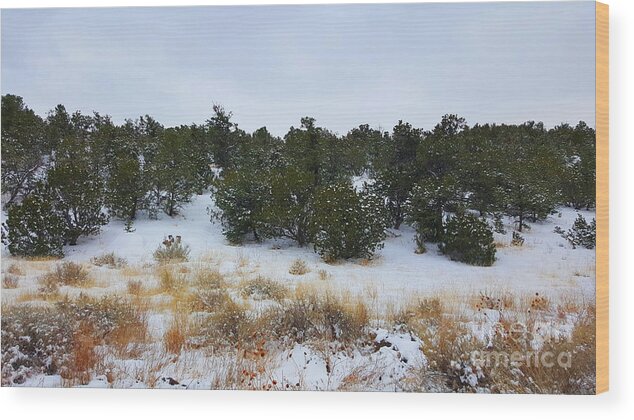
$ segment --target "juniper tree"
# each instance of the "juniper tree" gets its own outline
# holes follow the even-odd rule
[[[318,189],[312,201],[312,208],[309,226],[314,249],[327,261],[334,261],[339,259],[362,258],[371,258],[376,250],[382,247],[387,225],[387,219],[381,199],[370,193],[366,192],[358,193],[351,186],[344,184],[337,184]]]
[[[46,163],[45,133],[43,120],[25,105],[21,97],[13,95],[2,95],[2,125],[1,129],[2,167],[1,177],[3,193],[7,194],[6,204],[11,205],[19,198],[28,194],[35,185],[38,175]]]
[[[302,171],[294,167],[291,166],[271,171],[270,182],[270,199],[266,201],[263,211],[263,216],[266,226],[266,236],[291,239],[297,242],[299,246],[306,246],[310,240],[309,224],[312,198],[314,190],[314,179],[313,174]]]
[[[64,220],[55,208],[50,192],[43,183],[38,183],[33,192],[18,204],[11,206],[7,213],[7,219],[2,229],[7,232],[6,241],[9,252],[13,255],[27,257],[42,257],[47,256],[62,257],[66,226]]]
[[[223,233],[229,242],[236,244],[242,243],[249,236],[256,241],[261,240],[266,234],[266,221],[264,217],[264,209],[270,197],[270,189],[266,173],[262,171],[248,171],[230,171],[214,183],[212,199],[219,210],[212,212],[212,219],[220,219],[223,229]]]
[[[103,211],[105,201],[103,181],[91,166],[84,143],[72,136],[62,141],[56,155],[55,165],[47,172],[47,179],[55,209],[61,216],[66,226],[65,231],[65,242],[75,246],[80,236],[94,235],[99,233],[101,226],[107,224],[108,218]]]
[[[399,120],[399,124],[394,127],[388,149],[386,150],[384,159],[377,163],[376,181],[373,188],[376,193],[384,197],[391,220],[391,224],[395,229],[399,229],[406,216],[406,202],[416,179],[417,168],[416,161],[416,151],[422,138],[421,131],[413,128],[410,124]]]
[[[195,170],[187,150],[188,143],[187,130],[176,128],[165,129],[160,135],[155,155],[147,166],[146,174],[150,190],[150,206],[162,209],[168,216],[175,216],[184,203],[188,203],[196,189],[195,176]]]
[[[496,251],[492,230],[486,222],[470,214],[459,214],[450,218],[446,224],[442,242],[440,243],[439,250],[453,260],[467,263],[472,265],[485,266],[489,266],[494,263]]]
[[[407,206],[408,220],[416,230],[416,241],[419,246],[418,253],[424,250],[424,242],[438,242],[443,239],[444,231],[444,216],[446,212],[460,210],[464,208],[464,193],[460,188],[457,178],[447,174],[442,179],[426,178],[418,182],[413,188]]]

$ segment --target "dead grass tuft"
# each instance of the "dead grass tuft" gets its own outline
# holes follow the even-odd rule
[[[310,270],[307,264],[304,260],[300,259],[295,259],[297,260],[294,260],[289,269],[289,273],[293,275],[302,275],[306,274],[311,271]]]
[[[127,266],[127,262],[124,258],[118,257],[112,252],[110,253],[106,253],[99,256],[96,256],[91,259],[92,264],[100,267],[103,266],[107,266],[108,268],[115,269],[122,268]]]
[[[8,272],[2,274],[2,288],[7,289],[15,289],[18,287],[19,283],[19,277],[16,275]]]

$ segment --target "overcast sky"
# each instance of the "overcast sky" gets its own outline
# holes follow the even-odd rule
[[[291,125],[298,126],[301,116],[314,116],[321,125],[343,134],[363,122],[389,130],[400,118],[430,130],[445,113],[456,113],[466,118],[468,123],[542,121],[548,126],[584,120],[594,127],[594,2],[354,5],[58,9],[2,10],[1,92],[23,96],[27,104],[42,116],[60,102],[70,111],[99,112],[110,115],[118,122],[148,113],[166,125],[201,123],[209,117],[212,103],[220,103],[233,112],[240,127],[249,131],[265,125],[275,134],[283,135]]]

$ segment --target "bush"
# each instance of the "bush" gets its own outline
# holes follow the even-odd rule
[[[461,261],[472,265],[485,266],[491,266],[495,260],[496,247],[494,243],[492,231],[486,222],[475,217],[469,214],[453,216],[445,225],[444,237],[439,247],[440,251],[454,261]]]
[[[513,231],[512,236],[511,245],[513,246],[522,247],[525,241],[524,237],[522,235],[515,231]]]
[[[313,201],[313,212],[310,223],[310,231],[315,251],[319,253],[325,261],[335,261],[340,259],[361,258],[371,258],[377,249],[382,248],[387,222],[383,204],[378,197],[370,193],[358,193],[351,187],[347,185],[335,185],[321,188],[316,194]]]
[[[71,317],[64,313],[48,308],[33,306],[3,307],[1,320],[2,340],[2,384],[7,385],[24,383],[28,377],[38,374],[55,374],[59,372],[60,367],[69,362],[73,344],[71,339],[73,335],[74,323]]]
[[[106,266],[113,269],[117,268],[121,268],[127,265],[127,261],[123,258],[117,257],[112,251],[111,253],[101,254],[103,255],[92,257],[91,262],[95,265],[100,267],[102,266]]]
[[[54,271],[45,274],[41,277],[42,283],[62,285],[78,287],[82,287],[86,286],[90,283],[90,279],[86,270],[81,265],[71,262],[66,262],[57,265]]]
[[[19,283],[19,279],[16,275],[9,273],[3,273],[2,278],[2,288],[9,289],[13,289],[17,288]]]
[[[572,228],[565,232],[558,225],[555,229],[555,232],[558,233],[571,244],[574,250],[578,246],[588,249],[594,249],[596,245],[596,219],[594,219],[589,224],[581,214],[578,214]]]
[[[307,265],[305,261],[300,259],[295,259],[297,260],[294,260],[289,269],[289,273],[293,275],[303,275],[309,272],[310,272],[310,270]]]
[[[154,252],[153,255],[155,260],[160,263],[168,263],[188,261],[190,250],[189,246],[183,244],[179,236],[173,237],[169,235]]]
[[[63,257],[63,251],[65,228],[63,220],[55,210],[53,202],[49,195],[41,188],[32,193],[19,204],[14,204],[9,208],[6,223],[3,227],[7,232],[6,241],[9,252],[13,255],[27,257]]]
[[[251,298],[255,300],[272,300],[280,302],[285,298],[288,293],[288,289],[279,283],[259,275],[257,278],[245,282],[241,288],[241,294],[243,298]]]

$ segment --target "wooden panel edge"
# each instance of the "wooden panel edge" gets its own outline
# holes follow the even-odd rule
[[[596,36],[595,53],[596,66],[595,105],[596,145],[596,212],[597,230],[596,255],[596,394],[606,392],[609,388],[609,10],[608,5],[596,2],[595,38]]]

